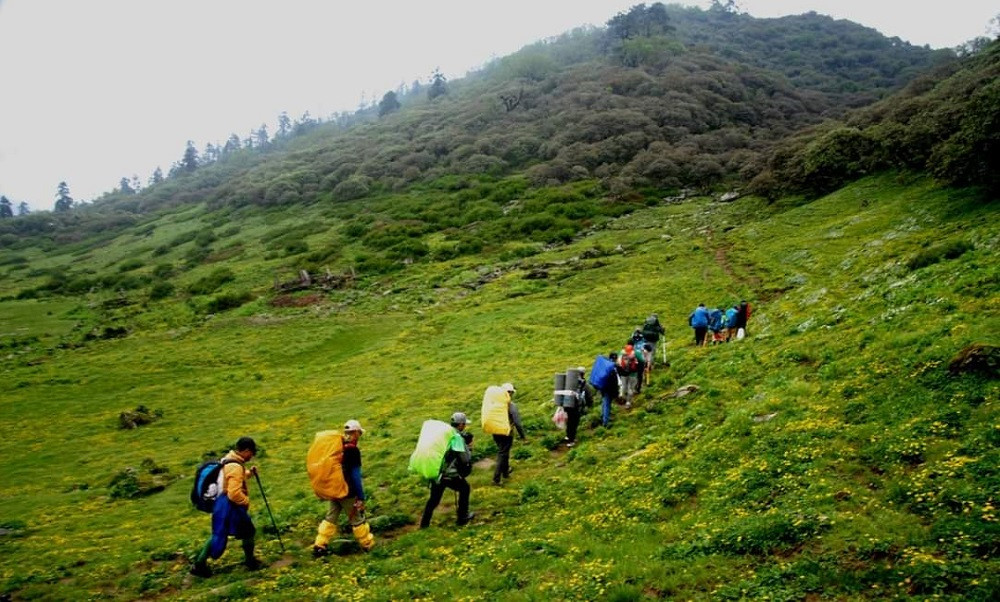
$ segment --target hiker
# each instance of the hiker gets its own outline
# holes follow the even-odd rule
[[[706,337],[708,329],[709,321],[708,312],[704,303],[700,303],[696,309],[689,315],[689,324],[694,330],[696,346],[704,346]]]
[[[636,328],[626,344],[632,345],[634,352],[639,363],[639,371],[637,375],[635,390],[635,394],[640,394],[644,381],[644,377],[650,365],[651,350],[646,342],[641,330]]]
[[[581,415],[594,405],[594,388],[587,382],[586,373],[586,367],[580,366],[576,369],[580,374],[580,378],[577,385],[577,398],[581,401],[578,405]]]
[[[653,313],[645,320],[642,331],[645,342],[651,346],[651,355],[655,360],[655,354],[659,339],[661,335],[665,334],[665,330],[659,322],[657,314]],[[649,365],[650,370],[652,367],[652,360]]]
[[[425,506],[419,528],[427,528],[430,524],[433,513],[440,502],[446,487],[458,492],[457,515],[457,525],[462,526],[468,523],[475,515],[469,512],[470,487],[465,478],[472,472],[471,448],[473,435],[465,430],[468,422],[465,413],[455,412],[451,418],[452,435],[438,477],[430,483],[430,496]]]
[[[345,512],[355,538],[363,550],[368,551],[374,547],[374,538],[365,514],[365,497],[362,480],[361,465],[361,453],[358,446],[359,440],[365,431],[358,420],[352,419],[345,423],[342,435],[333,435],[341,438],[339,449],[333,448],[334,453],[339,450],[342,454],[341,467],[343,479],[346,483],[346,497],[325,496],[321,499],[329,499],[329,508],[324,518],[319,525],[312,552],[314,557],[321,557],[328,553],[328,542],[338,533],[338,523],[341,512]]]
[[[561,406],[567,414],[565,443],[568,448],[575,446],[578,429],[582,414],[593,402],[593,393],[586,381],[586,367],[580,366],[575,370],[579,377],[575,383],[566,382],[565,389],[573,393],[563,397]],[[573,370],[567,373],[572,374]]]
[[[525,438],[525,435],[517,406],[513,401],[516,390],[513,384],[508,382],[499,387],[506,393],[507,434],[493,432],[493,437],[498,449],[495,469],[492,481],[494,485],[501,485],[501,478],[509,478],[512,471],[510,467],[510,452],[514,441],[513,432],[515,428],[522,442]]]
[[[712,334],[710,343],[715,344],[721,343],[723,339],[722,331],[724,326],[725,316],[724,312],[720,309],[716,308],[712,308],[708,310],[709,330]]]
[[[257,449],[255,441],[249,437],[241,437],[237,442],[234,450],[230,450],[221,460],[221,493],[216,497],[212,515],[212,536],[198,554],[190,571],[194,576],[209,577],[212,573],[207,563],[208,558],[218,559],[226,549],[229,535],[241,540],[244,554],[244,565],[251,571],[258,570],[264,566],[262,562],[254,556],[255,527],[248,513],[250,503],[247,479],[252,475],[257,475],[257,466],[246,469],[245,464],[256,455]]]
[[[734,305],[725,311],[726,334],[725,339],[728,342],[736,337],[737,331],[737,315],[739,310],[737,306]]]
[[[620,389],[617,372],[617,365],[618,353],[610,352],[608,356],[596,355],[588,380],[589,384],[602,394],[602,415],[601,419],[603,427],[608,427],[610,423],[611,407],[612,401],[618,397]]]
[[[752,311],[750,304],[742,299],[738,307],[737,316],[737,336],[739,335],[738,330],[743,329],[745,337],[746,335],[747,324]]]
[[[621,379],[621,390],[620,395],[625,399],[625,408],[630,409],[638,387],[638,382],[643,368],[632,345],[626,345],[622,350],[618,357],[617,364],[617,372]]]

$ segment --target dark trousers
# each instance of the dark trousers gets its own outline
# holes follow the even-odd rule
[[[457,519],[460,525],[465,524],[468,520],[469,509],[470,487],[467,481],[463,478],[455,479],[442,479],[438,482],[431,482],[430,496],[425,506],[420,525],[421,529],[429,526],[434,511],[439,504],[446,488],[452,489],[458,493]]]
[[[580,407],[567,407],[563,409],[567,413],[566,432],[567,439],[571,442],[574,442],[576,437],[577,432],[581,417]],[[581,399],[578,403],[582,403]]]
[[[708,329],[707,327],[694,327],[696,345],[700,346],[704,344],[706,336]]]
[[[498,448],[497,459],[493,479],[494,483],[500,483],[501,476],[509,478],[510,472],[509,459],[513,441],[513,435],[493,435],[493,438]]]

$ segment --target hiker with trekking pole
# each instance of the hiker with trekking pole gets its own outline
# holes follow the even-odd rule
[[[229,451],[221,460],[205,463],[198,469],[192,500],[198,508],[212,513],[212,536],[197,555],[190,570],[191,575],[208,578],[213,573],[207,563],[208,558],[217,559],[224,553],[231,535],[241,540],[245,566],[252,571],[263,568],[264,564],[254,555],[256,530],[248,512],[250,506],[248,478],[251,474],[260,482],[256,466],[247,469],[244,465],[256,455],[257,449],[255,441],[249,437],[240,437],[234,449]]]

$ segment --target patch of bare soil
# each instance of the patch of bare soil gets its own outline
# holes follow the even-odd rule
[[[305,307],[322,303],[324,300],[324,296],[316,293],[306,294],[307,295],[295,296],[286,294],[277,296],[269,302],[274,307]]]

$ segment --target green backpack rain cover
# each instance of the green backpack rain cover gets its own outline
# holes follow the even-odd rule
[[[423,423],[416,448],[410,457],[408,470],[426,479],[432,480],[437,479],[441,470],[445,455],[449,448],[453,433],[453,428],[447,423],[437,420],[428,420]]]

